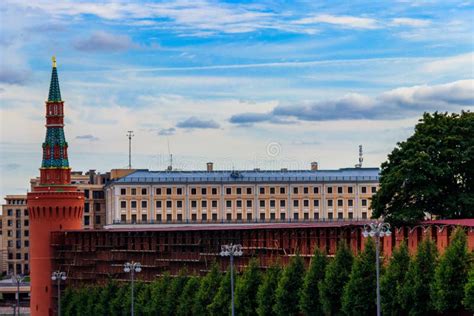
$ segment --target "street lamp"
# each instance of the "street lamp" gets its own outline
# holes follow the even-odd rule
[[[391,235],[390,226],[388,223],[380,222],[374,222],[369,224],[365,224],[362,234],[364,238],[371,237],[375,237],[376,245],[376,288],[377,310],[377,316],[381,316],[380,289],[380,264],[379,260],[380,246],[380,238],[387,236],[387,237]]]
[[[129,273],[130,273],[131,277],[131,316],[134,316],[134,278],[135,272],[138,273],[142,271],[141,263],[132,261],[133,262],[126,262],[124,265],[124,272]]]
[[[220,255],[223,257],[228,256],[230,257],[231,273],[231,310],[232,314],[230,315],[234,316],[235,315],[234,306],[234,289],[233,268],[233,262],[234,256],[242,256],[243,254],[242,249],[242,245],[238,244],[234,245],[232,243],[230,244],[221,246],[221,250]]]
[[[56,281],[57,282],[58,298],[58,316],[62,315],[61,314],[61,288],[60,290],[61,281],[65,281],[67,279],[66,274],[66,273],[59,270],[53,272],[51,278],[52,281]]]
[[[23,281],[25,277],[25,276],[13,274],[11,276],[11,280],[14,285],[16,285],[17,289],[16,294],[16,304],[14,308],[14,315],[16,315],[16,311],[18,308],[18,315],[20,315],[20,286]]]

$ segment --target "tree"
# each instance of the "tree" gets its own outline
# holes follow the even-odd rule
[[[196,277],[190,277],[183,289],[182,293],[179,298],[179,301],[177,311],[177,315],[182,316],[193,316],[193,307],[195,300],[196,294],[199,289],[200,285],[200,278]]]
[[[372,315],[376,313],[376,274],[375,257],[376,259],[375,243],[371,237],[367,241],[363,252],[359,254],[354,261],[349,279],[343,290],[342,305],[342,309],[346,315]]]
[[[221,280],[220,285],[215,296],[214,295],[212,302],[206,307],[210,315],[214,316],[229,315],[231,310],[231,281],[230,268]]]
[[[275,303],[275,291],[278,285],[282,270],[280,265],[277,263],[269,267],[265,273],[261,284],[258,289],[257,296],[257,301],[258,305],[257,310],[257,314],[260,316],[266,316],[273,315],[272,309]]]
[[[245,270],[242,275],[242,276],[237,279],[235,291],[235,311],[237,315],[254,315],[257,309],[257,293],[259,286],[261,282],[261,274],[258,262],[255,258],[249,261],[249,266]]]
[[[343,293],[343,289],[349,278],[353,260],[353,256],[351,251],[345,242],[341,241],[338,246],[335,257],[328,265],[326,269],[324,279],[319,283],[320,299],[323,311],[327,315],[341,315],[341,298]]]
[[[326,254],[316,247],[315,251],[308,270],[305,276],[302,288],[300,294],[300,308],[304,315],[322,315],[322,309],[319,297],[319,290],[318,286],[319,282],[324,279],[325,270],[327,262]]]
[[[135,302],[134,308],[135,308],[136,315],[150,315],[152,314],[148,307],[150,307],[149,303],[151,300],[151,284],[144,284],[143,282],[139,282],[139,284],[136,289],[135,294],[136,297]]]
[[[399,293],[403,285],[409,265],[410,259],[407,246],[404,241],[397,249],[395,249],[392,257],[384,274],[382,275],[380,285],[382,315],[390,315],[394,316],[406,314],[406,312],[401,306]]]
[[[210,270],[207,274],[201,281],[199,290],[196,295],[196,300],[193,309],[193,315],[207,315],[207,306],[212,303],[218,289],[219,289],[220,283],[222,277],[220,272],[219,267],[215,261]]]
[[[408,315],[431,315],[433,310],[430,300],[430,284],[433,278],[436,264],[437,252],[435,244],[430,239],[425,239],[418,247],[415,258],[410,261],[409,268],[400,294],[402,306],[408,313]]]
[[[388,156],[388,160],[381,165],[380,188],[372,198],[373,218],[384,216],[386,221],[396,224],[412,223],[423,219],[426,214],[436,215],[442,218],[474,218],[474,113],[464,111],[460,114],[435,113],[433,114],[425,113],[415,128],[415,133],[405,141],[398,143],[396,148]]]
[[[468,276],[468,280],[465,286],[465,292],[463,302],[463,304],[468,311],[474,312],[474,266],[471,266],[471,268]]]
[[[275,304],[273,310],[276,315],[298,315],[299,311],[299,292],[302,286],[304,271],[304,263],[302,258],[298,254],[292,258],[288,266],[284,270],[282,275],[278,283],[278,286],[275,293]]]
[[[162,277],[151,283],[151,299],[147,307],[147,311],[151,312],[152,315],[164,315],[165,309],[165,304],[167,293],[171,283],[171,277],[167,271]]]
[[[457,228],[453,233],[450,244],[443,255],[440,259],[435,271],[434,279],[432,289],[432,300],[434,307],[438,312],[457,311],[462,307],[462,300],[464,296],[464,287],[467,281],[468,269],[468,255],[466,238],[466,234],[462,228]]]
[[[181,270],[179,275],[172,279],[170,285],[166,294],[166,297],[163,308],[163,315],[175,315],[179,301],[179,297],[183,290],[188,278],[186,275],[186,270]]]

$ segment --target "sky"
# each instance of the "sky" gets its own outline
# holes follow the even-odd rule
[[[470,1],[190,1],[165,2],[143,1],[43,1],[3,0],[0,4],[0,161],[1,195],[25,193],[29,186],[29,179],[38,175],[41,161],[41,145],[45,136],[44,102],[47,98],[51,71],[51,56],[56,55],[62,97],[65,102],[66,120],[65,132],[69,145],[70,164],[74,170],[96,169],[101,172],[128,166],[128,146],[127,131],[132,130],[132,167],[163,171],[170,162],[169,153],[173,154],[173,167],[184,170],[203,170],[207,161],[213,161],[216,169],[309,169],[311,161],[317,161],[323,170],[350,167],[357,163],[359,144],[364,148],[364,167],[378,167],[397,144],[412,135],[414,126],[425,111],[457,112],[474,109],[474,3]]]

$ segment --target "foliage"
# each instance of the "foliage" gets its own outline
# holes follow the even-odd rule
[[[456,114],[438,113],[433,114],[425,113],[415,128],[415,133],[405,141],[398,143],[396,148],[388,155],[388,160],[381,165],[380,188],[372,199],[373,217],[377,218],[381,216],[393,224],[411,223],[424,219],[425,213],[438,216],[442,218],[474,218],[474,113],[466,112]]]
[[[168,288],[165,299],[163,303],[163,315],[175,315],[177,311],[177,306],[178,308],[180,294],[181,294],[188,279],[186,270],[181,270],[179,275],[172,279]]]
[[[420,243],[415,258],[410,261],[409,268],[402,288],[400,292],[401,298],[402,306],[408,313],[408,315],[431,315],[433,310],[430,300],[430,282],[433,280],[436,263],[437,251],[435,244],[431,240],[427,239]]]
[[[465,293],[464,295],[463,304],[468,311],[474,312],[474,265],[472,265],[470,271],[469,270],[468,280],[466,284],[464,289]]]
[[[276,315],[296,315],[300,312],[298,307],[299,299],[299,292],[303,284],[304,266],[303,259],[297,253],[297,256],[292,258],[288,266],[284,270],[282,275],[278,283],[278,286],[275,293],[275,304],[273,310]]]
[[[366,242],[364,250],[354,261],[348,283],[345,285],[342,300],[342,309],[346,315],[372,315],[376,313],[376,268],[375,261],[376,257],[375,244],[371,237]]]
[[[216,316],[225,315],[229,315],[231,310],[231,281],[230,268],[221,280],[220,285],[215,296],[213,298],[212,303],[207,306],[207,309],[210,315]]]
[[[345,242],[341,242],[338,246],[336,254],[333,260],[328,265],[326,269],[324,279],[319,283],[320,299],[323,311],[327,315],[341,315],[341,300],[344,286],[349,278],[353,260],[353,256],[351,251],[348,247]]]
[[[196,277],[190,277],[186,283],[180,296],[179,297],[179,301],[176,314],[180,316],[189,316],[193,315],[193,308],[196,296],[197,291],[199,290],[200,284],[200,278]]]
[[[167,294],[169,288],[171,283],[171,278],[169,273],[165,273],[162,277],[154,282],[152,282],[151,295],[150,305],[147,309],[151,314],[156,315],[164,315],[165,309],[165,301]]]
[[[404,241],[398,248],[394,250],[393,255],[384,274],[382,275],[380,285],[382,315],[391,315],[393,316],[406,314],[406,312],[401,306],[399,293],[404,282],[409,265],[410,259],[407,246]]]
[[[466,235],[462,228],[457,228],[452,235],[451,242],[440,259],[435,271],[434,279],[432,287],[432,301],[435,309],[439,312],[456,311],[462,307],[462,300],[464,296],[464,287],[467,281],[468,261],[468,257]]]
[[[253,315],[257,309],[257,293],[259,286],[261,283],[261,274],[259,266],[257,259],[250,260],[248,268],[244,270],[242,276],[237,279],[235,290],[235,311],[237,315]]]
[[[193,315],[199,316],[200,315],[207,315],[207,306],[212,303],[214,297],[219,289],[220,283],[222,276],[217,263],[214,263],[212,266],[210,271],[201,281],[200,287],[196,295],[196,300],[193,309]]]
[[[322,315],[322,309],[319,297],[319,292],[318,283],[324,278],[325,270],[327,262],[326,254],[316,247],[315,251],[308,270],[305,276],[302,288],[300,294],[300,308],[304,315]]]
[[[272,309],[275,303],[275,291],[278,285],[278,281],[280,278],[282,271],[281,266],[277,263],[271,265],[264,275],[262,282],[258,289],[257,296],[257,301],[258,305],[257,310],[257,314],[260,316],[264,316],[273,315]]]

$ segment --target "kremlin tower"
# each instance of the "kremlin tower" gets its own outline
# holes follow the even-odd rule
[[[64,130],[64,102],[61,97],[55,57],[53,57],[52,73],[48,99],[46,103],[46,137],[42,147],[43,156],[40,171],[40,184],[33,188],[32,192],[28,194],[27,201],[30,217],[30,265],[31,287],[31,301],[30,305],[31,315],[53,315],[56,308],[52,298],[57,295],[51,280],[52,266],[51,231],[76,230],[81,229],[84,197],[82,192],[78,192],[77,187],[70,184],[71,171],[68,160],[68,145],[65,139]]]

